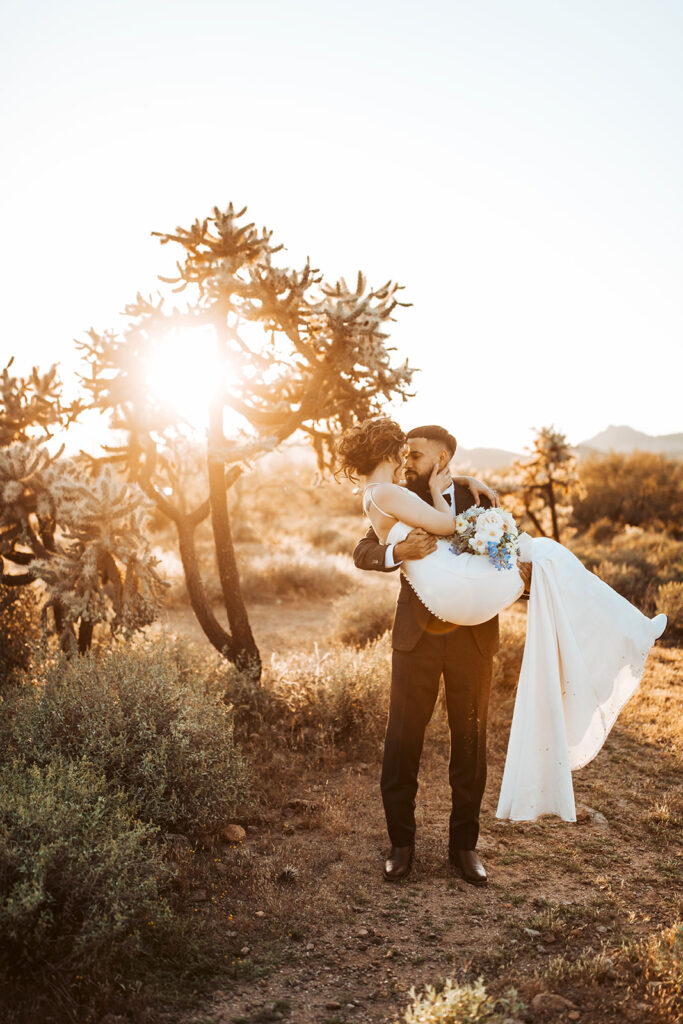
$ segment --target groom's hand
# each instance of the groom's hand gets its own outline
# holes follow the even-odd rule
[[[433,535],[420,528],[415,528],[407,535],[405,539],[394,546],[394,560],[398,562],[406,560],[418,560],[424,558],[435,550],[437,545],[437,538]]]

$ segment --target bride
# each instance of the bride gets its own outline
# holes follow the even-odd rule
[[[647,617],[582,565],[568,549],[549,539],[519,535],[519,560],[533,564],[527,622],[527,633],[497,814],[500,819],[531,820],[549,812],[569,821],[576,820],[571,772],[592,760],[600,750],[619,713],[639,685],[650,648],[666,627],[666,616]],[[420,559],[403,561],[400,569],[421,601],[431,612],[447,622],[470,626],[487,621],[518,599],[525,588],[518,562],[499,570],[485,554],[453,553],[449,539],[455,532],[454,513],[442,494],[452,481],[470,486],[470,478],[453,477],[435,463],[428,483],[432,505],[401,485],[405,461],[400,445],[396,444],[398,425],[387,419],[387,444],[385,456],[371,466],[358,450],[357,430],[347,431],[336,446],[342,473],[363,483],[363,508],[381,544],[398,544],[416,527],[438,537],[434,551]]]

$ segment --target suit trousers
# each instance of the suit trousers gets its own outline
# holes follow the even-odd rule
[[[452,795],[452,808],[449,826],[449,845],[451,849],[474,849],[478,840],[480,807],[486,782],[486,726],[492,670],[492,653],[482,654],[470,627],[458,627],[439,636],[426,630],[411,651],[393,650],[390,703],[381,779],[381,791],[390,840],[394,846],[412,845],[415,835],[415,802],[418,786],[418,772],[426,726],[431,718],[443,675],[451,742],[449,778]]]

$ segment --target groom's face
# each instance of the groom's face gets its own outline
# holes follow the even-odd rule
[[[414,437],[408,438],[409,450],[406,458],[405,471],[406,486],[411,490],[419,494],[425,494],[429,492],[429,479],[435,463],[438,462],[440,469],[445,467],[450,460],[450,455],[440,442],[424,438]]]

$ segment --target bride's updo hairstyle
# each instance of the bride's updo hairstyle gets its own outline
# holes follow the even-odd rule
[[[396,422],[386,417],[379,417],[366,420],[347,429],[337,440],[335,450],[337,468],[335,475],[341,474],[355,482],[359,476],[367,476],[384,460],[400,460],[406,441],[405,433]]]

